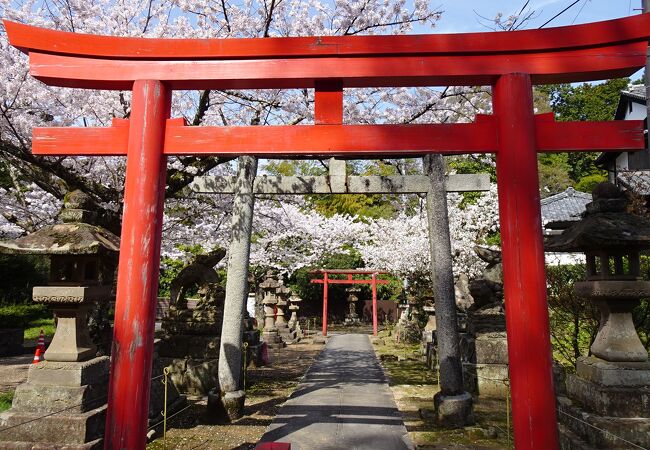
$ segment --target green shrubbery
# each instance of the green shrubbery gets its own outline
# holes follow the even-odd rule
[[[574,282],[585,280],[585,265],[569,265],[547,266],[547,282],[551,336],[554,354],[554,358],[569,369],[574,368],[578,357],[588,355],[590,346],[594,339],[600,323],[600,311],[589,300],[577,297],[573,292]],[[643,299],[633,312],[634,322],[642,342],[646,348],[650,348],[650,299]],[[650,280],[650,256],[641,256],[641,275],[643,279]]]
[[[45,305],[37,304],[22,304],[20,305],[0,306],[0,329],[7,328],[19,328],[27,326],[30,323],[42,319],[51,319],[52,314]]]

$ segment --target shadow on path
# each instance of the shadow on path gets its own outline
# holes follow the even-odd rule
[[[367,335],[348,334],[333,336],[310,369],[297,389],[283,406],[262,438],[262,442],[290,442],[293,450],[358,449],[388,450],[413,448],[382,369],[375,355]]]

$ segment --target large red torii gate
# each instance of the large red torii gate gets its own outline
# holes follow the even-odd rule
[[[555,123],[550,115],[533,116],[532,84],[584,81],[629,75],[645,65],[650,25],[650,14],[577,26],[515,32],[394,36],[315,37],[252,39],[149,39],[83,35],[42,29],[4,21],[10,43],[29,55],[30,74],[48,85],[133,91],[130,121],[117,121],[109,128],[34,128],[33,153],[43,155],[127,155],[127,164],[106,432],[105,449],[144,448],[145,444],[166,168],[165,155],[253,155],[263,157],[291,157],[330,156],[366,158],[415,156],[430,153],[496,153],[515,444],[518,449],[552,449],[558,447],[538,187],[536,152],[640,150],[644,147],[642,122]],[[493,89],[493,113],[466,124],[383,125],[346,125],[342,123],[342,88],[490,84]],[[315,88],[315,126],[186,127],[182,120],[169,118],[172,89],[267,89],[272,88]]]

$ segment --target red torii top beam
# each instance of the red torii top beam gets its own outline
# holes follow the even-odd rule
[[[323,278],[310,279],[310,283],[323,284],[323,308],[322,331],[323,336],[327,335],[328,292],[329,284],[370,284],[372,295],[372,312],[373,334],[375,337],[378,333],[377,312],[377,284],[388,284],[389,280],[378,280],[376,275],[383,274],[388,274],[388,272],[380,271],[356,270],[324,269],[313,271],[309,274],[322,274]],[[334,274],[347,275],[346,279],[333,279],[328,277]],[[353,275],[365,275],[371,275],[371,279],[353,279]]]
[[[515,444],[518,449],[549,449],[558,448],[540,215],[536,153],[540,151],[615,151],[644,149],[643,122],[554,123],[548,116],[533,116],[532,84],[585,81],[630,75],[645,65],[650,26],[650,14],[578,26],[514,32],[437,35],[178,40],[91,36],[42,29],[4,21],[10,43],[29,55],[30,74],[49,85],[133,91],[131,119],[107,128],[34,129],[33,153],[45,155],[128,155],[112,360],[105,448],[144,448],[145,443],[165,179],[165,155],[181,154],[281,156],[399,157],[435,153],[497,153],[497,169]],[[398,86],[471,85],[492,84],[494,114],[466,124],[386,125],[344,125],[342,119],[342,88]],[[315,125],[284,127],[186,127],[177,119],[168,120],[172,89],[264,89],[268,88],[315,88]]]

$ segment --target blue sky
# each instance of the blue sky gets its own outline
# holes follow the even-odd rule
[[[488,24],[476,14],[492,19],[500,11],[504,17],[519,12],[526,0],[440,0],[439,9],[444,11],[441,19],[437,24],[435,32],[442,33],[451,33],[489,31],[481,22]],[[606,20],[623,17],[640,13],[634,8],[641,8],[641,0],[582,0],[549,24],[544,28]],[[523,28],[537,28],[572,3],[575,0],[530,0],[529,8],[536,11],[536,17]],[[431,5],[437,5],[436,0],[432,0]]]

